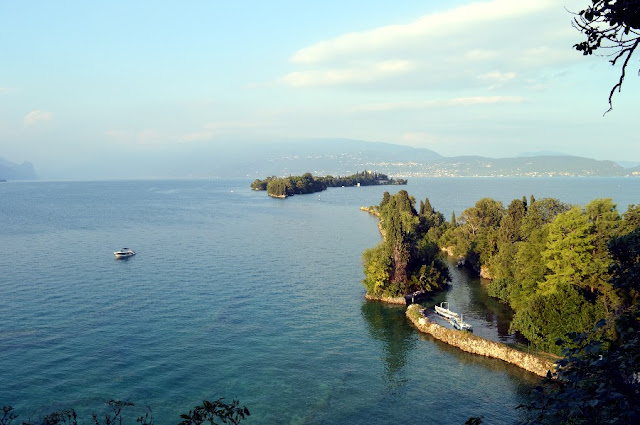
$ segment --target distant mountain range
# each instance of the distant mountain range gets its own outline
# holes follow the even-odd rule
[[[14,163],[6,160],[0,157],[0,180],[32,180],[38,178],[35,171],[34,166],[28,162],[24,162],[21,164]]]
[[[120,155],[116,158],[101,158],[99,163],[78,162],[76,170],[71,166],[65,166],[63,175],[47,175],[46,178],[83,179],[143,178],[219,177],[264,178],[268,176],[300,175],[308,171],[315,175],[350,175],[363,170],[371,170],[397,177],[429,177],[572,176],[640,176],[640,166],[629,167],[632,163],[625,164],[626,168],[615,162],[552,153],[546,154],[530,153],[518,157],[497,159],[477,156],[444,157],[432,150],[385,143],[343,139],[310,139],[304,140],[249,142],[244,141],[211,143],[191,146],[182,145],[179,150],[168,151],[130,152],[126,156]],[[37,178],[33,165],[27,162],[18,165],[0,158],[0,179],[12,180]]]
[[[255,145],[244,154],[243,161],[236,162],[240,167],[236,169],[236,173],[242,172],[246,177],[257,177],[271,175],[301,174],[308,171],[318,175],[345,175],[366,169],[401,177],[442,177],[559,176],[617,176],[640,175],[640,167],[625,168],[614,162],[567,155],[542,155],[497,159],[475,156],[444,157],[431,150],[383,143],[341,139],[329,139],[259,145]]]

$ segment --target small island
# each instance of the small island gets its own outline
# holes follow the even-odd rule
[[[268,177],[264,180],[256,179],[251,185],[252,190],[266,190],[269,196],[280,198],[284,198],[298,194],[308,194],[323,191],[330,187],[368,186],[375,185],[407,185],[407,179],[397,179],[389,178],[387,175],[371,171],[366,170],[349,176],[341,176],[335,177],[330,175],[323,177],[315,177],[310,173],[306,173],[300,176],[292,176],[280,178],[275,176]]]

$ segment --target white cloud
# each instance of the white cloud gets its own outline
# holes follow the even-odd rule
[[[43,121],[49,121],[53,118],[53,114],[50,112],[37,110],[33,110],[25,116],[23,121],[25,126],[30,126]]]
[[[352,110],[352,112],[382,112],[398,110],[409,110],[424,109],[433,107],[486,105],[493,104],[508,104],[521,103],[525,100],[519,96],[472,96],[470,97],[458,97],[449,99],[417,101],[407,101],[378,103],[374,103],[362,105]]]
[[[296,68],[282,78],[281,82],[294,87],[366,85],[389,89],[464,89],[481,87],[494,89],[508,81],[521,84],[521,88],[526,89],[525,79],[534,77],[537,72],[544,68],[564,65],[580,60],[571,47],[581,36],[570,26],[571,16],[566,10],[578,10],[582,5],[580,0],[566,0],[560,3],[553,0],[492,0],[473,3],[427,15],[408,23],[383,26],[365,31],[348,33],[304,47],[293,53],[290,60]],[[386,69],[380,64],[395,64],[399,66]]]
[[[477,77],[481,80],[492,82],[504,82],[512,80],[518,75],[514,72],[504,72],[495,71],[491,72],[488,72]]]
[[[500,104],[505,103],[522,103],[524,98],[517,96],[476,96],[474,97],[464,97],[452,99],[445,102],[448,105],[453,106],[460,105],[464,106],[475,105]]]
[[[113,143],[121,145],[136,146],[160,146],[173,143],[175,140],[172,136],[165,131],[161,131],[156,129],[147,128],[133,131],[114,129],[103,132],[110,140]]]
[[[360,65],[341,68],[292,72],[282,78],[282,82],[293,87],[326,86],[345,84],[360,84],[369,83],[378,80],[405,74],[415,69],[416,65],[410,61],[402,60],[390,60],[368,65]]]
[[[211,140],[220,135],[223,134],[235,133],[242,130],[259,128],[265,126],[263,123],[246,121],[219,121],[205,124],[202,128],[194,132],[182,135],[178,139],[180,143],[186,143],[199,142]]]
[[[432,144],[438,141],[439,137],[435,135],[430,133],[423,132],[417,131],[419,132],[408,132],[401,135],[399,139],[402,143],[407,145],[424,147],[426,145]]]
[[[531,14],[545,9],[558,3],[549,0],[495,0],[487,2],[478,2],[462,6],[446,11],[425,16],[411,23],[406,24],[385,26],[367,31],[346,34],[331,40],[320,42],[295,52],[291,59],[293,63],[310,64],[330,61],[337,56],[359,54],[386,49],[393,49],[399,45],[423,37],[427,38],[431,37],[440,38],[444,35],[463,32],[465,27],[489,24]]]

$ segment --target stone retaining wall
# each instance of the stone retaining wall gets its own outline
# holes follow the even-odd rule
[[[366,293],[365,298],[370,301],[378,301],[388,303],[390,304],[405,305],[407,304],[405,298],[403,297],[377,297],[367,294]]]
[[[416,304],[409,306],[406,311],[406,315],[420,331],[431,335],[435,338],[448,344],[470,353],[499,359],[512,364],[540,376],[546,376],[548,371],[555,368],[554,362],[550,360],[542,358],[533,354],[523,352],[507,346],[501,343],[490,341],[467,332],[463,332],[447,328],[432,322],[422,314],[423,306]]]

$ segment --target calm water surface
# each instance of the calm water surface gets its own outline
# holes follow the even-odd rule
[[[74,407],[84,419],[110,399],[133,400],[132,416],[140,406],[151,405],[158,424],[178,423],[178,416],[205,398],[238,397],[253,413],[245,423],[336,424],[423,422],[463,423],[469,416],[483,414],[487,423],[511,423],[519,419],[514,407],[524,401],[536,378],[512,366],[460,352],[415,331],[405,319],[403,309],[363,301],[361,251],[380,242],[375,218],[358,210],[358,206],[378,204],[384,190],[397,191],[397,187],[342,188],[283,200],[269,199],[264,192],[252,192],[244,180],[201,180],[197,181],[15,182],[0,183],[0,404],[12,404],[24,420],[59,408]],[[413,179],[406,189],[419,200],[429,195],[432,205],[449,219],[452,209],[458,214],[485,195],[508,203],[512,198],[552,196],[580,204],[597,197],[613,197],[623,211],[640,191],[640,179]],[[449,300],[454,308],[466,311],[478,334],[508,341],[509,310],[486,297],[479,282],[456,270],[451,290],[432,301]],[[139,254],[128,260],[114,261],[113,251],[124,246],[135,249]]]

